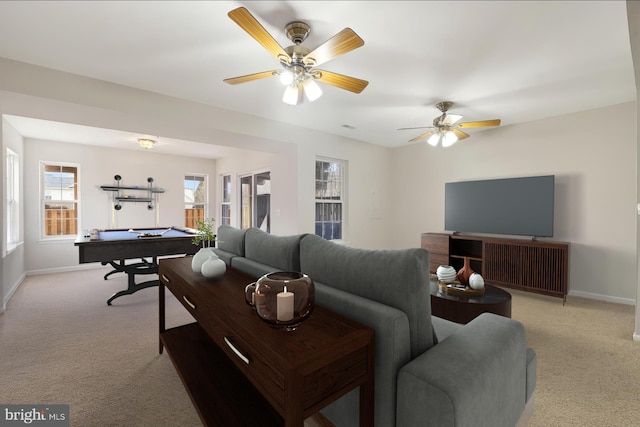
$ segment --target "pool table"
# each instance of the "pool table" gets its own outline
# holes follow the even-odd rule
[[[111,305],[112,301],[120,296],[132,294],[142,289],[158,285],[157,279],[135,284],[135,275],[157,274],[158,270],[157,256],[186,254],[184,255],[193,255],[199,248],[192,243],[192,238],[198,233],[194,229],[175,227],[164,227],[166,228],[132,229],[93,230],[89,234],[79,236],[74,243],[79,249],[79,263],[101,262],[104,266],[109,264],[115,269],[104,276],[105,280],[112,273],[123,272],[128,275],[128,285],[127,289],[117,292],[108,299],[107,304]],[[127,263],[126,260],[140,259],[140,262]],[[151,261],[145,259],[151,257]]]

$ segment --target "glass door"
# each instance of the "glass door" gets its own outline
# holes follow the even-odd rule
[[[270,171],[259,173],[240,177],[241,223],[242,228],[256,227],[266,232],[270,232]]]

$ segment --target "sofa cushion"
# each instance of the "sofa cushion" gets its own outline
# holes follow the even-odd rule
[[[229,255],[229,257],[234,256],[245,256],[245,235],[247,231],[246,229],[238,229],[225,224],[218,227],[216,241],[217,239],[217,248],[225,252],[234,255]]]
[[[230,266],[231,264],[231,259],[239,257],[235,254],[230,252],[224,251],[218,248],[213,248],[213,252],[222,260],[228,265]]]
[[[303,235],[282,236],[278,236],[267,233],[257,228],[251,228],[246,230],[245,239],[245,251],[244,256],[248,259],[272,267],[270,271],[300,271],[300,240]]]
[[[260,263],[248,258],[244,257],[233,257],[229,265],[235,269],[247,274],[248,275],[257,278],[259,278],[266,274],[271,273],[277,271],[290,271],[286,269],[280,269],[266,264]]]
[[[434,338],[431,321],[429,263],[429,253],[423,249],[381,250],[371,250],[346,247],[313,235],[309,234],[304,236],[300,242],[300,263],[301,271],[307,274],[314,280],[353,294],[393,307],[404,312],[409,320],[411,353],[412,359],[433,346]]]
[[[445,339],[450,335],[454,333],[465,325],[457,323],[436,316],[432,316],[432,326],[434,330],[434,336],[435,334],[434,343],[436,344],[443,341]]]

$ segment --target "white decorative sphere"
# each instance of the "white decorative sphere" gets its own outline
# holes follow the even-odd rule
[[[439,281],[446,284],[453,283],[456,279],[457,274],[455,269],[451,266],[445,265],[440,265],[436,271],[436,275]]]
[[[477,273],[473,273],[469,278],[469,285],[472,289],[477,290],[483,289],[485,285],[483,277],[479,274]]]

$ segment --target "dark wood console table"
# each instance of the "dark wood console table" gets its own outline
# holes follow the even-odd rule
[[[244,287],[256,279],[229,268],[223,277],[216,279],[207,279],[191,270],[191,258],[160,259],[159,268],[159,307],[160,353],[166,348],[204,424],[208,426],[242,427],[247,425],[302,427],[305,419],[356,387],[360,386],[360,423],[361,427],[374,425],[374,330],[317,306],[309,318],[294,331],[290,332],[272,328],[262,321],[245,301]],[[165,329],[165,287],[169,289],[191,314],[197,322],[169,329]]]
[[[421,233],[421,247],[430,252],[430,269],[433,274],[439,265],[451,265],[458,271],[463,265],[464,258],[469,258],[472,270],[481,274],[486,283],[559,297],[565,301],[568,293],[569,273],[569,243],[507,238],[475,236],[457,234],[435,233]]]

